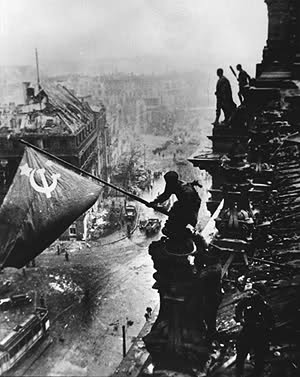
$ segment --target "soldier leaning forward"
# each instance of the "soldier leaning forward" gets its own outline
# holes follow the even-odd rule
[[[263,298],[257,290],[250,290],[247,294],[236,306],[235,315],[235,320],[241,323],[242,329],[238,337],[236,347],[237,353],[236,376],[240,377],[243,376],[244,366],[245,359],[250,351],[254,352],[255,365],[254,369],[253,376],[258,377],[262,375],[264,368],[264,361],[269,349],[270,334],[274,326],[274,317],[271,307],[265,302]]]
[[[198,212],[200,208],[201,202],[197,192],[193,186],[197,186],[202,187],[197,181],[186,183],[180,180],[177,173],[173,171],[169,171],[164,176],[166,183],[164,192],[148,205],[151,206],[155,206],[160,203],[162,203],[169,199],[173,193],[178,199],[174,204],[169,212],[169,218],[166,224],[165,228],[171,229],[173,230],[179,227],[185,227],[189,224],[195,227],[198,219]]]

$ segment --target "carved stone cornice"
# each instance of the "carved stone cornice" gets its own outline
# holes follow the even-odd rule
[[[292,63],[294,61],[296,54],[296,48],[299,32],[297,24],[297,19],[299,15],[296,10],[298,4],[293,0],[264,0],[268,8],[268,34],[267,45],[264,50],[263,59],[263,63],[272,63],[276,62],[288,64]]]

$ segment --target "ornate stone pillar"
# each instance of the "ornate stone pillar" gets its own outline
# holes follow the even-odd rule
[[[192,242],[191,238],[185,242],[179,238],[173,239],[162,237],[160,241],[152,242],[149,247],[149,253],[153,260],[155,272],[153,276],[156,282],[153,288],[158,290],[160,298],[160,308],[158,317],[149,334],[143,338],[147,349],[151,355],[151,359],[154,365],[154,370],[168,370],[184,372],[194,375],[191,369],[196,369],[199,373],[204,371],[208,360],[211,341],[215,335],[217,310],[222,297],[221,290],[221,267],[216,260],[212,260],[205,252],[205,244],[201,236],[194,234]]]
[[[245,148],[237,142],[233,146],[231,151],[222,165],[226,179],[223,185],[223,189],[224,205],[219,215],[215,220],[218,233],[213,239],[210,245],[210,251],[219,257],[223,263],[222,272],[222,277],[226,274],[234,259],[237,257],[238,263],[245,262],[245,273],[248,268],[248,262],[247,255],[252,252],[252,247],[254,224],[253,215],[250,204],[250,189],[253,187],[248,178],[250,170],[250,167],[247,161],[247,154]]]
[[[300,78],[300,5],[298,0],[264,0],[268,8],[268,36],[267,43],[263,51],[263,58],[262,63],[257,64],[256,78],[257,78],[256,86],[265,88],[278,86],[283,87],[295,87],[291,80]]]
[[[300,54],[300,2],[298,1],[296,5],[296,38],[296,44],[297,54]]]
[[[296,26],[297,22],[296,11],[296,4],[295,0],[265,0],[268,8],[268,36],[267,45],[264,50],[263,55],[263,64],[277,63],[285,64],[292,63],[294,59],[296,51],[295,47],[296,43]]]
[[[298,1],[297,1],[295,9],[295,13],[296,33],[296,57],[294,67],[294,77],[298,79],[300,78],[300,2]]]

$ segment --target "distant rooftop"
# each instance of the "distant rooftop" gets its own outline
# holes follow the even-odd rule
[[[93,120],[93,111],[87,103],[80,100],[69,90],[65,87],[59,84],[55,85],[51,84],[43,85],[43,89],[48,99],[48,105],[52,106],[52,111],[68,126],[73,134],[83,125]]]
[[[10,110],[10,113],[0,113],[0,133],[19,133],[23,134],[28,132],[33,133],[70,134],[74,134],[85,125],[93,120],[94,113],[98,109],[91,109],[88,103],[79,99],[69,90],[65,87],[59,84],[48,84],[43,85],[37,93],[27,99],[27,104],[18,106]]]

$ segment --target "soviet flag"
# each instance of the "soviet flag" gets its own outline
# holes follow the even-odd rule
[[[31,148],[26,147],[23,156],[12,183],[0,209],[0,267],[12,267],[21,268],[45,249],[65,231],[75,220],[95,203],[101,190],[100,186],[89,179],[78,174]]]

